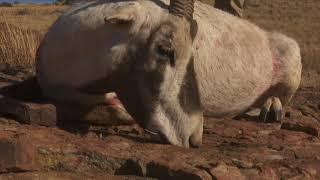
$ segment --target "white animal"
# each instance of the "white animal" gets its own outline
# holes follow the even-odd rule
[[[235,116],[254,108],[261,108],[260,119],[264,121],[273,120],[280,120],[283,114],[282,106],[288,103],[300,84],[301,74],[301,60],[299,47],[296,41],[282,34],[266,32],[250,22],[233,16],[197,1],[194,5],[194,0],[171,0],[169,9],[166,1],[146,0],[98,0],[73,7],[61,17],[57,21],[50,29],[39,48],[37,62],[37,75],[39,83],[45,96],[54,100],[66,101],[87,104],[97,104],[106,102],[106,93],[113,90],[117,92],[128,110],[134,117],[145,122],[148,130],[162,135],[166,140],[175,145],[187,147],[201,145],[204,112],[214,117]]]

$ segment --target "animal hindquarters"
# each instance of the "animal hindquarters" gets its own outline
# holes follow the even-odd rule
[[[247,21],[225,14],[219,11],[211,11],[221,18],[216,18],[216,23],[220,26],[217,28],[204,20],[199,18],[199,32],[195,42],[195,47],[194,51],[195,59],[195,71],[200,100],[201,104],[205,111],[205,115],[216,117],[223,117],[228,116],[232,117],[241,114],[254,104],[257,100],[270,86],[272,79],[272,56],[269,47],[269,42],[265,32],[256,26]]]
[[[272,52],[274,60],[273,64],[274,78],[273,84],[271,89],[274,91],[273,95],[278,97],[283,105],[287,105],[300,85],[302,68],[300,50],[299,46],[296,41],[282,34],[278,33],[269,33],[270,48]]]

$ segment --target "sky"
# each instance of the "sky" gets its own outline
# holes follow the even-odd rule
[[[31,3],[29,2],[36,3],[51,3],[55,1],[53,0],[0,0],[0,4],[2,2],[8,2],[12,3],[16,1],[17,1],[21,3]]]

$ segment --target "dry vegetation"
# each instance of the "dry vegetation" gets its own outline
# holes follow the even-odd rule
[[[9,24],[13,24],[18,26],[35,30],[39,30],[44,31],[62,14],[67,7],[66,6],[46,5],[16,5],[18,6],[10,7],[0,7],[0,22],[6,22]]]
[[[296,39],[300,45],[302,57],[304,71],[304,75],[313,71],[320,73],[320,26],[320,20],[319,22],[320,14],[320,0],[250,0],[246,0],[245,18],[249,20],[254,22],[263,28],[270,31],[278,31],[286,34]],[[206,3],[213,4],[214,0],[199,0]]]
[[[34,62],[35,53],[37,49],[42,36],[41,32],[34,30],[22,28],[11,24],[5,23],[0,23],[1,30],[0,33],[0,63],[9,66],[24,67],[31,68]]]
[[[2,69],[4,68],[23,69],[33,69],[34,62],[36,51],[43,36],[49,27],[66,8],[67,7],[62,6],[46,5],[20,5],[13,7],[0,7],[0,61]]]
[[[268,30],[273,31],[277,31],[282,32],[296,39],[299,44],[301,49],[304,73],[310,73],[310,71],[316,71],[320,74],[320,19],[319,21],[320,15],[320,1],[318,0],[247,0],[247,8],[245,12],[246,18],[256,23],[262,27]]]

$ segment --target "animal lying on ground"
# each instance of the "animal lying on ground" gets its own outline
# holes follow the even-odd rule
[[[37,78],[45,96],[54,100],[86,104],[101,104],[106,102],[106,92],[115,91],[130,113],[134,118],[142,120],[149,132],[163,137],[171,144],[187,147],[199,146],[202,142],[203,120],[203,113],[216,117],[235,116],[256,108],[262,109],[259,116],[265,122],[282,120],[283,112],[283,106],[287,105],[300,84],[301,72],[301,60],[299,47],[295,40],[279,33],[264,31],[252,23],[193,0],[171,0],[168,8],[167,1],[145,0],[112,0],[106,1],[98,0],[73,7],[57,20],[46,35],[38,51],[37,68]]]

